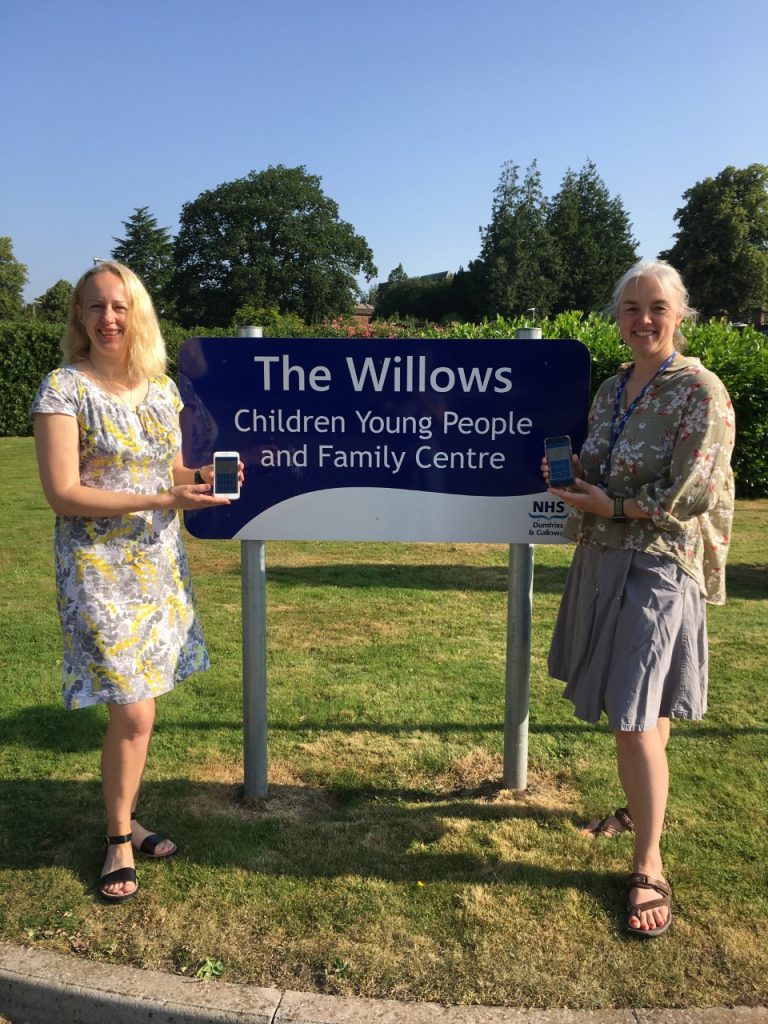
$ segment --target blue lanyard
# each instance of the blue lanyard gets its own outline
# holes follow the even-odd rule
[[[615,397],[611,423],[610,438],[606,457],[602,466],[604,483],[607,483],[609,468],[613,450],[629,418],[643,398],[653,382],[672,362],[678,354],[676,349],[658,368],[653,376],[646,384],[620,417],[620,403],[624,390],[633,370],[634,366],[624,375],[619,383]]]

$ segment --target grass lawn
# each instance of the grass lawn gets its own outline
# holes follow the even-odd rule
[[[507,549],[501,545],[268,543],[270,795],[257,806],[243,807],[239,543],[188,541],[197,593],[214,667],[158,701],[158,724],[140,805],[144,822],[173,836],[182,852],[168,863],[140,861],[141,894],[121,907],[103,906],[93,896],[102,861],[99,755],[105,721],[104,708],[65,712],[60,703],[60,637],[55,610],[51,552],[53,517],[39,489],[31,439],[0,439],[2,499],[0,687],[0,939],[104,961],[302,990],[460,1003],[589,1008],[756,1004],[768,1001],[768,906],[766,841],[768,702],[768,501],[740,502],[728,575],[730,603],[710,610],[710,711],[702,722],[675,725],[669,751],[672,785],[663,855],[676,898],[674,927],[663,941],[643,943],[621,932],[631,840],[594,842],[579,836],[579,823],[621,804],[611,734],[577,721],[544,667],[547,647],[571,551],[567,546],[536,548],[529,785],[524,795],[501,790],[505,650]]]

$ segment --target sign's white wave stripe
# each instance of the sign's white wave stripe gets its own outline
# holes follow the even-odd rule
[[[283,501],[254,517],[235,535],[235,539],[246,540],[274,539],[291,540],[443,541],[489,543],[556,543],[561,540],[562,518],[552,519],[558,503],[547,493],[512,496],[472,496],[383,488],[350,487],[308,492]]]

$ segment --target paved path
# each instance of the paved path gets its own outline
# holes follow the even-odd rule
[[[333,997],[219,982],[204,982],[156,972],[102,964],[68,956],[0,943],[0,1013],[14,1024],[170,1024],[768,1024],[768,1007],[673,1010],[528,1010],[494,1007],[444,1007],[436,1004]]]

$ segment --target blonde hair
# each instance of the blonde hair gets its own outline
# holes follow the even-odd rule
[[[667,288],[677,295],[679,300],[678,312],[682,312],[683,318],[695,321],[698,312],[688,304],[689,295],[679,272],[668,262],[658,259],[654,260],[645,258],[637,261],[620,279],[615,286],[607,312],[614,320],[618,320],[619,308],[622,295],[627,286],[638,278],[655,278],[663,287]],[[674,332],[674,340],[679,350],[685,345],[685,339],[679,327]]]
[[[166,371],[166,350],[152,301],[144,285],[135,273],[121,263],[104,260],[85,272],[76,284],[71,297],[68,322],[61,344],[63,355],[62,365],[72,364],[87,357],[90,346],[90,342],[80,317],[83,290],[90,279],[102,273],[111,273],[120,279],[125,289],[128,302],[128,311],[126,335],[128,354],[127,370],[130,378],[158,376]]]

